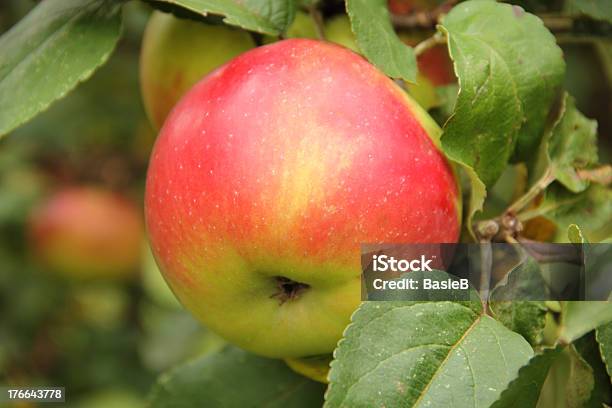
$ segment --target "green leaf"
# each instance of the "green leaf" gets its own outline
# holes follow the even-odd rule
[[[469,185],[469,197],[465,224],[469,232],[474,239],[474,232],[472,228],[474,216],[477,212],[482,211],[487,193],[486,187],[473,168],[463,163],[454,161],[464,173],[466,175]]]
[[[296,8],[296,0],[156,0],[160,2],[171,4],[186,8],[191,11],[205,16],[210,13],[216,15],[224,16],[224,23],[264,34],[277,35],[285,31],[291,24],[295,16]]]
[[[602,359],[598,345],[593,332],[579,339],[573,344],[576,351],[585,362],[589,365],[592,370],[594,380],[594,384],[589,401],[585,406],[592,407],[603,407],[605,403],[609,404],[612,400],[612,389],[609,377]]]
[[[377,406],[398,407],[402,406],[421,407],[488,407],[533,354],[531,347],[520,335],[512,332],[490,317],[482,314],[482,307],[479,302],[366,302],[357,310],[335,352],[329,376],[330,386],[326,395],[326,407],[370,407]]]
[[[359,48],[370,62],[379,68],[388,76],[395,78],[399,78],[415,83],[417,70],[416,59],[413,50],[399,39],[391,23],[386,0],[346,0],[346,7],[351,23],[351,28],[355,35]]]
[[[568,97],[565,113],[561,121],[555,129],[549,143],[549,151],[553,173],[558,181],[571,191],[576,192],[584,191],[589,185],[588,181],[580,178],[577,171],[594,165],[598,162],[597,145],[597,122],[586,118],[576,108],[574,98]]]
[[[599,345],[600,352],[608,374],[612,379],[612,322],[600,326],[596,329],[596,338]]]
[[[575,224],[571,224],[568,228],[568,238],[571,243],[578,244],[583,244],[587,243],[587,241],[579,227]]]
[[[576,11],[587,15],[595,19],[607,21],[612,23],[612,3],[608,0],[567,0],[566,7],[569,12],[574,12]]]
[[[561,51],[552,35],[537,17],[523,11],[520,7],[483,0],[474,0],[458,4],[443,20],[439,29],[447,35],[449,51],[459,80],[460,91],[453,116],[446,123],[442,137],[442,147],[450,157],[473,168],[484,183],[488,186],[492,185],[502,173],[516,149],[519,157],[529,156],[539,143],[550,107],[556,93],[562,82],[565,68]]]
[[[562,315],[559,340],[569,343],[579,338],[585,334],[599,327],[612,321],[612,303],[605,301],[567,301],[562,303]]]
[[[546,299],[549,297],[546,282],[542,276],[539,263],[533,257],[526,255],[525,259],[511,270],[507,274],[495,287],[492,291],[490,297],[491,301],[508,301],[517,299],[536,300]]]
[[[575,345],[570,345],[567,350],[570,359],[569,374],[565,385],[566,403],[568,407],[572,407],[579,408],[587,406],[587,402],[589,401],[595,385],[594,377],[592,368],[576,350]]]
[[[500,397],[490,408],[536,407],[543,386],[551,366],[559,356],[563,347],[557,347],[544,350],[544,352],[533,357],[528,364],[524,366],[520,369],[516,378],[510,384],[507,389],[503,391]]]
[[[42,2],[22,20],[0,38],[0,135],[4,135],[46,108],[54,101],[64,96],[80,82],[85,80],[101,65],[106,61],[113,50],[119,37],[121,24],[120,3],[112,0],[47,0]]]
[[[542,333],[545,326],[547,309],[544,302],[538,301],[507,301],[505,302],[495,302],[491,303],[491,308],[496,318],[509,329],[522,335],[530,344],[535,345],[541,343]]]
[[[589,181],[579,176],[578,171],[596,165],[598,161],[597,144],[597,122],[586,118],[576,109],[574,97],[564,94],[560,110],[561,115],[551,132],[547,132],[542,141],[539,163],[536,172],[542,174],[548,171],[557,180],[569,190],[576,193],[583,191],[589,186]]]
[[[572,193],[555,183],[546,190],[544,199],[540,205],[534,209],[519,215],[519,219],[523,221],[539,216],[543,216],[554,223],[557,227],[556,241],[567,242],[567,229],[572,224],[579,225],[585,239],[591,242],[598,242],[610,236],[612,232],[612,195],[612,189],[596,184],[591,185],[588,189],[581,193],[577,194]]]
[[[259,357],[236,348],[227,348],[222,351],[181,366],[167,374],[162,375],[152,390],[150,397],[150,406],[154,408],[169,407],[176,408],[200,406],[211,407],[257,407],[261,406],[272,407],[320,407],[323,400],[324,386],[320,384],[294,373],[283,361]]]
[[[530,344],[535,345],[540,342],[545,324],[547,309],[543,300],[548,297],[547,287],[538,263],[532,257],[528,257],[525,261],[514,268],[493,289],[490,296],[490,306],[494,316],[509,329],[518,333],[525,337]],[[531,299],[531,301],[516,301],[516,299]]]

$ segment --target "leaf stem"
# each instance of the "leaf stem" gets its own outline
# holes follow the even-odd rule
[[[512,214],[516,215],[527,206],[542,192],[556,179],[552,171],[552,167],[548,167],[544,174],[542,176],[527,192],[511,205],[506,209],[505,214]]]
[[[439,33],[435,33],[434,35],[426,39],[418,44],[414,47],[414,53],[416,57],[422,54],[429,49],[433,48],[437,45],[446,43],[446,37]]]

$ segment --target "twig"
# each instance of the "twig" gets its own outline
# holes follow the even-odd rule
[[[432,48],[439,44],[443,44],[446,42],[446,38],[439,33],[437,33],[432,36],[426,39],[418,44],[414,47],[414,53],[416,57],[417,57],[427,50]]]
[[[324,25],[323,18],[319,10],[314,3],[308,7],[309,13],[315,24],[315,29],[317,36],[321,41],[326,39],[324,31]]]
[[[392,23],[396,28],[417,29],[433,29],[443,15],[447,13],[457,2],[457,0],[448,0],[433,10],[427,11],[418,11],[405,15],[399,15],[391,14],[391,19]]]
[[[486,240],[481,240],[480,253],[481,267],[480,274],[479,291],[483,304],[483,309],[487,314],[489,293],[490,287],[490,283],[492,271],[492,249],[491,242]]]
[[[527,206],[555,180],[553,173],[551,168],[549,167],[541,178],[521,197],[510,206],[508,208],[505,212],[505,214],[511,214],[515,215]]]
[[[417,30],[430,30],[434,29],[440,18],[450,10],[457,1],[450,1],[431,11],[418,11],[405,15],[399,15],[391,14],[391,19],[393,26],[400,29]],[[538,16],[547,28],[554,33],[566,33],[574,31],[576,20],[583,18],[580,16],[572,16],[556,14],[539,14]]]

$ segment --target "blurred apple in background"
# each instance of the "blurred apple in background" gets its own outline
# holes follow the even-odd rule
[[[255,43],[249,32],[231,28],[226,25],[210,25],[202,22],[176,18],[170,14],[155,11],[149,20],[143,37],[140,64],[141,91],[146,111],[153,125],[159,129],[172,108],[184,93],[194,84],[204,76],[241,53],[255,47]]]
[[[142,246],[142,285],[145,292],[152,301],[161,306],[172,309],[177,309],[182,308],[167,284],[163,276],[160,272],[150,248],[149,242],[145,241]]]
[[[388,6],[391,13],[399,15],[404,15],[409,14],[414,12],[425,11],[430,11],[434,9],[443,3],[444,3],[444,0],[388,0]]]
[[[134,204],[119,195],[101,188],[89,187],[71,187],[59,191],[52,195],[32,212],[29,222],[30,243],[37,260],[45,267],[59,274],[79,279],[126,279],[137,273],[140,262],[141,246],[143,231],[140,212]]]
[[[439,96],[435,88],[446,86],[456,82],[452,60],[450,58],[446,44],[440,44],[424,51],[417,59],[418,72],[415,84],[406,83],[406,87],[408,91],[423,108],[428,110],[431,108],[439,105]],[[408,45],[415,47],[416,45],[434,34],[433,32],[415,32],[413,33],[403,32],[398,36]]]

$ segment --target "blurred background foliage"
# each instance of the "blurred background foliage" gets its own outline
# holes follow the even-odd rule
[[[141,208],[147,162],[155,137],[143,111],[138,82],[138,60],[141,36],[151,9],[142,2],[131,2],[125,7],[124,35],[113,57],[92,78],[38,117],[0,141],[0,383],[20,386],[51,385],[67,387],[70,407],[135,407],[141,405],[156,375],[194,356],[219,349],[224,343],[201,326],[179,306],[160,276],[143,237],[142,263],[132,278],[115,281],[73,281],[50,273],[37,263],[28,247],[27,223],[30,212],[48,196],[67,186],[81,185],[96,186],[120,194]],[[566,88],[576,97],[578,108],[587,116],[598,120],[601,162],[612,160],[612,45],[608,33],[598,33],[597,22],[587,22],[583,32],[594,32],[598,35],[570,32],[561,26],[557,34],[567,62]],[[0,5],[0,32],[6,31],[36,5],[35,0],[1,0]],[[527,10],[554,16],[561,2],[526,0],[520,2]],[[443,122],[450,102],[448,87],[441,87],[432,109],[435,118]],[[342,3],[331,1],[321,7],[326,17],[342,11]],[[503,183],[507,191],[497,191],[500,196],[512,194],[513,183],[511,179]]]
[[[138,64],[141,36],[151,9],[139,2],[133,2],[125,8],[124,35],[114,56],[92,78],[35,119],[0,141],[0,383],[18,386],[51,385],[66,386],[68,406],[88,408],[103,407],[136,407],[144,405],[144,398],[159,373],[190,358],[221,346],[221,340],[208,332],[179,306],[160,275],[143,236],[142,264],[130,278],[112,281],[102,279],[79,282],[50,273],[34,259],[28,245],[27,225],[30,212],[55,192],[71,186],[92,186],[115,193],[136,204],[140,216],[147,161],[155,136],[144,114],[139,91]],[[6,31],[37,4],[33,0],[2,0],[0,4],[0,32]],[[36,405],[24,402],[23,407]]]

